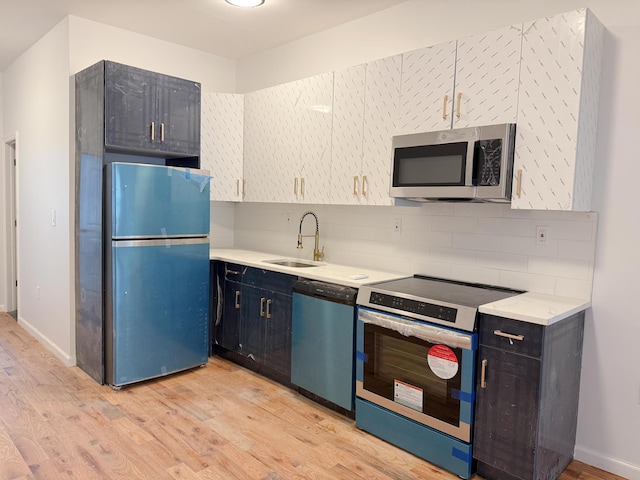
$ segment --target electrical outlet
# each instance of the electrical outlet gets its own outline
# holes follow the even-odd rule
[[[549,226],[544,225],[540,225],[536,227],[536,244],[539,245],[546,245],[548,240],[549,228]]]
[[[401,218],[395,218],[393,221],[393,229],[394,233],[399,234],[401,233],[402,229],[402,222]]]

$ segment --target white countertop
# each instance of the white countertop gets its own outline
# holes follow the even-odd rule
[[[320,266],[295,268],[266,263],[265,260],[287,259],[296,260],[292,257],[246,250],[214,248],[210,250],[210,259],[226,261],[321,281],[358,288],[363,285],[411,276],[406,274],[374,270],[366,268],[355,267],[319,262],[312,262]],[[480,306],[479,312],[547,326],[566,318],[591,306],[590,300],[556,296],[530,292]]]
[[[480,306],[479,312],[517,320],[543,325],[550,325],[566,318],[591,306],[591,301],[587,299],[582,299],[556,296],[530,292],[526,293]]]
[[[253,267],[289,274],[320,281],[358,288],[363,285],[410,276],[406,274],[380,271],[366,268],[355,267],[319,262],[310,262],[319,266],[295,268],[266,263],[265,260],[287,259],[296,260],[296,258],[246,250],[214,248],[210,250],[210,259],[227,261]],[[300,260],[308,263],[308,260]]]

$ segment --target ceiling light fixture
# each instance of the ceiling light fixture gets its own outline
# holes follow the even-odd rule
[[[236,6],[240,7],[251,8],[259,6],[263,4],[265,0],[225,0],[227,3]]]

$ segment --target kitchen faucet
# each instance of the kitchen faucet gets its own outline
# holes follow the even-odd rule
[[[299,229],[297,248],[302,249],[303,248],[302,239],[304,237],[315,237],[315,242],[313,256],[313,261],[319,261],[324,258],[324,246],[320,252],[319,248],[319,228],[318,219],[315,213],[310,211],[303,214],[300,220]],[[316,229],[314,235],[302,235],[301,231],[303,221],[307,215],[312,215],[315,219]]]

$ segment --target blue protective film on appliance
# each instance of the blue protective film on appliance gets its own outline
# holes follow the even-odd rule
[[[361,351],[357,351],[356,354],[356,359],[362,361],[366,363],[368,362],[368,355],[365,353]]]
[[[451,391],[451,395],[453,399],[455,399],[466,402],[470,403],[474,401],[475,399],[475,392],[465,392],[458,389],[452,389]]]
[[[467,462],[471,461],[471,457],[470,453],[465,452],[454,447],[452,449],[452,456],[465,462]]]

